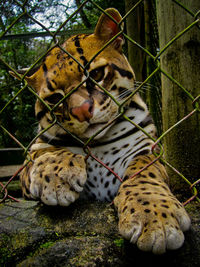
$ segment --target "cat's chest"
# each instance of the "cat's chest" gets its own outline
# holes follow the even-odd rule
[[[88,178],[84,188],[84,195],[100,200],[104,200],[111,201],[116,194],[121,183],[119,177],[122,179],[125,171],[129,163],[132,158],[132,155],[135,149],[131,143],[128,137],[120,141],[113,142],[113,143],[95,147],[90,150],[91,153],[89,157],[87,157],[87,172]]]

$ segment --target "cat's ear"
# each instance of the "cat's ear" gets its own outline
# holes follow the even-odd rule
[[[26,80],[28,84],[34,88],[37,86],[35,86],[36,84],[36,79],[37,75],[36,74],[39,68],[40,67],[35,67],[37,68],[32,69],[29,71],[28,72],[29,68],[25,68],[15,71],[17,72],[11,71],[9,71],[9,74],[14,77],[20,80],[21,80],[21,79],[27,71],[27,75],[25,75],[24,79]]]
[[[112,8],[109,8],[104,11],[109,14],[114,20],[113,20],[107,15],[103,13],[100,17],[96,26],[94,34],[100,39],[105,41],[105,43],[109,41],[112,38],[118,33],[120,32],[120,28],[118,24],[122,19],[121,15],[120,14],[116,9]],[[124,42],[123,36],[121,33],[112,43],[116,49],[121,49]],[[123,25],[120,26],[123,27]]]

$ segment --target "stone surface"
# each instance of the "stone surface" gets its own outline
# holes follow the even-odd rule
[[[9,201],[0,205],[0,266],[92,266],[143,266],[147,265],[150,266],[191,267],[200,266],[200,205],[194,203],[186,206],[192,218],[192,229],[186,233],[186,240],[184,246],[180,249],[176,251],[171,251],[161,256],[157,256],[139,251],[135,246],[122,239],[117,230],[117,217],[112,206],[106,203],[78,201],[69,207],[64,208],[60,207],[48,207],[38,202],[21,200],[19,203]]]

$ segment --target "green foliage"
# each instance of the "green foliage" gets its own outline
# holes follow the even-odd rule
[[[123,1],[117,1],[113,0],[107,1],[97,0],[93,0],[92,3],[90,2],[87,3],[84,7],[83,11],[86,17],[90,24],[90,25],[94,27],[96,23],[98,18],[101,14],[101,12],[93,3],[98,4],[96,5],[100,6],[104,11],[106,8],[113,7],[119,10],[119,12],[123,15],[125,15],[125,2]],[[85,1],[83,0],[75,0],[77,7]],[[83,26],[87,27],[87,24],[82,15],[81,13],[81,17],[83,25]]]
[[[16,95],[18,91],[22,89],[24,85],[12,77],[8,72],[9,68],[8,65],[17,70],[31,65],[45,50],[49,41],[31,39],[27,40],[23,39],[13,39],[9,40],[0,40],[0,53],[1,57],[0,66],[0,112],[8,102]],[[34,107],[35,97],[26,89],[18,95],[0,114],[0,123],[5,128],[21,142],[26,146],[34,136],[36,127],[36,122],[34,114]],[[5,8],[12,16],[7,18],[1,8],[1,19],[0,28],[4,31],[16,18],[19,14],[19,9],[6,1]],[[16,146],[16,143],[0,128],[0,147],[10,147]],[[15,24],[15,25],[9,32],[9,34],[17,34],[29,31],[30,25],[26,25],[25,21],[23,20]],[[3,64],[2,60],[7,63],[7,65]]]
[[[26,88],[23,93],[19,94],[4,110],[1,115],[1,124],[21,142],[27,144],[28,140],[33,136],[35,119],[34,118],[33,105],[34,101],[33,97]],[[18,81],[14,81],[9,75],[5,69],[0,71],[1,78],[5,80],[4,81],[3,85],[0,89],[0,104],[1,102],[0,109],[1,109],[7,104],[9,100],[13,98],[13,97],[22,86]],[[4,147],[11,146],[16,146],[16,143],[1,129],[0,140],[0,146]]]

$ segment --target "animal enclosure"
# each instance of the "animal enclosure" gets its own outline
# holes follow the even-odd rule
[[[181,83],[173,74],[164,62],[177,56],[171,53],[171,58],[165,56],[168,51],[188,34],[194,30],[200,35],[200,21],[199,16],[200,10],[195,12],[189,8],[181,1],[169,1],[173,8],[178,9],[184,18],[188,18],[186,27],[182,28],[172,36],[170,40],[163,41],[162,36],[163,25],[161,13],[164,7],[158,3],[156,8],[154,1],[148,1],[152,4],[149,6],[145,0],[141,0],[137,2],[126,11],[125,14],[120,22],[113,21],[118,24],[121,30],[88,62],[84,65],[76,59],[67,51],[62,46],[63,39],[78,32],[91,33],[92,28],[78,30],[72,26],[75,19],[79,13],[83,16],[78,18],[78,22],[84,16],[88,6],[96,13],[104,13],[110,17],[96,1],[86,0],[81,3],[77,8],[73,9],[67,18],[64,18],[60,24],[55,26],[54,30],[50,30],[46,25],[47,21],[43,21],[31,15],[31,8],[30,1],[13,1],[13,8],[17,10],[17,15],[14,19],[10,18],[5,24],[5,28],[1,27],[0,42],[0,48],[2,51],[0,57],[1,70],[0,74],[1,98],[0,116],[1,142],[1,147],[6,147],[14,146],[21,149],[28,160],[26,164],[32,160],[29,149],[36,139],[54,125],[62,127],[56,116],[55,112],[56,108],[85,82],[91,78],[87,70],[89,66],[97,56],[119,36],[123,36],[125,43],[125,51],[129,57],[130,49],[139,49],[143,56],[144,72],[143,79],[135,83],[134,89],[122,104],[93,79],[92,82],[95,84],[117,104],[118,108],[118,114],[115,120],[119,119],[128,120],[130,124],[140,130],[154,141],[154,145],[152,149],[153,154],[169,168],[169,173],[173,172],[176,177],[176,181],[181,181],[182,191],[186,191],[187,199],[183,200],[185,205],[193,200],[199,201],[198,194],[198,185],[200,179],[193,174],[193,168],[190,164],[186,167],[191,171],[191,176],[180,171],[177,167],[173,165],[174,161],[171,163],[169,155],[173,154],[175,148],[167,147],[174,134],[174,130],[179,129],[184,123],[185,131],[189,132],[190,137],[190,141],[194,141],[196,147],[196,151],[186,145],[182,144],[186,149],[185,154],[191,153],[196,154],[196,161],[193,165],[197,166],[197,173],[199,170],[198,154],[199,148],[199,139],[193,136],[194,130],[198,136],[199,126],[193,126],[190,132],[190,119],[194,118],[196,125],[200,125],[198,121],[200,108],[199,105],[200,93],[199,84],[196,84],[194,90]],[[56,47],[59,48],[68,56],[77,63],[84,72],[86,78],[71,91],[56,103],[53,108],[45,102],[26,82],[25,76],[30,74],[33,69],[38,66],[51,50]],[[149,106],[159,129],[157,138],[151,136],[139,125],[134,122],[124,115],[124,105],[136,92],[141,92]],[[34,105],[35,99],[39,99],[51,114],[52,118],[52,123],[46,128],[38,132],[34,131],[32,125],[35,127],[34,110]],[[168,122],[170,117],[167,114],[167,106],[177,106],[177,99],[168,98],[168,103],[165,102],[166,98],[166,90],[170,90],[170,86],[175,86],[178,96],[186,105],[182,107],[186,112],[183,117],[181,112],[180,118],[175,118],[176,122],[171,125]],[[9,42],[12,39],[16,44],[15,50],[20,49],[20,42],[23,42],[24,38],[28,38],[29,41],[27,49],[31,51],[37,49],[39,52],[26,60],[33,63],[31,66],[21,66],[19,57],[15,62],[13,50],[8,50],[12,47]],[[113,170],[108,167],[104,161],[96,157],[92,153],[90,147],[95,137],[109,125],[107,125],[84,142],[66,129],[62,129],[65,131],[82,146],[86,158],[91,157],[102,165],[115,175],[117,179],[122,179]],[[146,42],[140,42],[130,35],[130,30],[128,30],[128,23],[131,23],[131,16],[136,16],[140,8],[142,11],[141,21],[143,21],[145,32],[144,37]],[[8,198],[16,199],[9,195],[7,188],[10,183],[12,183],[26,165],[22,166],[12,175],[8,181],[0,182],[1,188],[1,198],[0,202],[4,202]],[[31,25],[40,30],[31,32],[18,34],[16,29],[22,21],[26,31],[25,25],[27,20],[31,21]],[[148,43],[153,41],[151,34],[159,32],[160,46],[158,40],[154,40],[154,48]],[[186,44],[191,46],[196,45],[197,56],[199,52],[199,37],[198,35],[195,44],[193,40]],[[158,30],[156,24],[156,19],[154,16],[154,32],[150,31],[153,22],[151,17],[149,17],[152,13],[158,17]],[[20,82],[12,78],[8,78],[8,71],[13,71],[20,80]],[[19,75],[16,68],[29,67],[24,74]],[[27,121],[30,126],[27,130],[21,128]],[[48,41],[33,41],[37,37],[44,38]],[[179,161],[183,161],[184,155],[178,154]],[[183,68],[193,69],[193,66],[183,66]],[[182,127],[180,133],[180,139],[184,133]],[[8,91],[9,93],[5,95],[5,89],[10,86]],[[9,113],[12,118],[12,123],[9,123]],[[177,24],[180,18],[175,17],[175,21]],[[162,108],[157,108],[162,101]],[[148,165],[139,172],[141,172],[150,166]],[[16,54],[22,58],[23,54]],[[158,87],[161,83],[162,91]],[[127,27],[122,27],[125,22]],[[163,156],[166,150],[167,156]],[[155,101],[156,97],[161,100]],[[163,120],[164,127],[161,125]],[[8,139],[12,140],[9,144]],[[25,139],[23,135],[27,135]],[[189,140],[185,140],[186,144]]]

